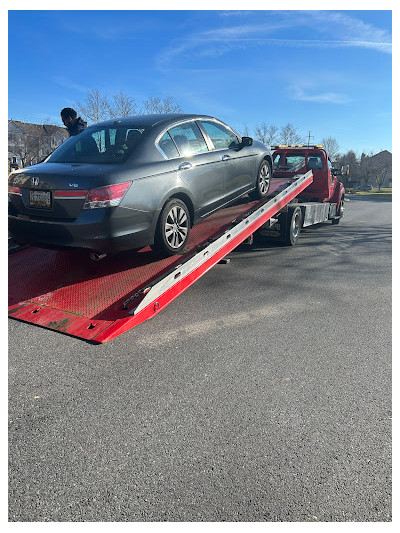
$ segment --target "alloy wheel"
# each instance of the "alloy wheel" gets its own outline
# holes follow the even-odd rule
[[[259,189],[261,194],[264,195],[268,192],[270,184],[270,175],[269,166],[265,164],[261,167],[259,174]]]
[[[189,220],[187,214],[183,208],[175,204],[168,213],[165,220],[165,226],[164,230],[165,238],[169,245],[172,249],[176,249],[180,248],[185,241],[189,230]]]

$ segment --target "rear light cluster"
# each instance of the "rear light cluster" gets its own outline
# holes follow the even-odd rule
[[[18,187],[8,185],[8,193],[10,194],[14,194],[21,195],[21,189]]]
[[[89,190],[84,205],[84,209],[90,209],[110,207],[114,207],[119,205],[126,193],[130,186],[132,182],[130,181],[124,183],[113,185],[103,187]]]

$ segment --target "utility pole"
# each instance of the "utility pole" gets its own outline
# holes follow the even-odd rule
[[[311,138],[313,138],[315,137],[311,135],[311,131],[308,131],[308,141],[307,145],[310,146],[310,142]]]

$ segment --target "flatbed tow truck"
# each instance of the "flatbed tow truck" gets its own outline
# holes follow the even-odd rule
[[[94,262],[82,251],[58,251],[29,247],[9,255],[9,317],[78,337],[94,343],[104,343],[154,316],[239,245],[244,242],[251,242],[256,231],[278,237],[288,245],[296,244],[305,213],[319,211],[299,203],[297,199],[313,186],[313,169],[303,173],[289,172],[272,178],[268,197],[252,202],[246,197],[234,205],[221,210],[194,226],[187,247],[182,255],[160,258],[148,247],[135,252],[125,252],[109,256],[101,262]],[[344,213],[337,207],[334,214],[330,206],[319,210],[333,220],[339,219]],[[313,216],[315,220],[321,221],[321,216]]]

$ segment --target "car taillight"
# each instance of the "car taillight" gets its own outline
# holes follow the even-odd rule
[[[84,209],[91,209],[118,206],[126,193],[132,182],[130,181],[124,183],[113,185],[103,187],[89,190],[84,205]]]
[[[8,185],[8,193],[13,194],[21,195],[21,189],[18,187]]]

